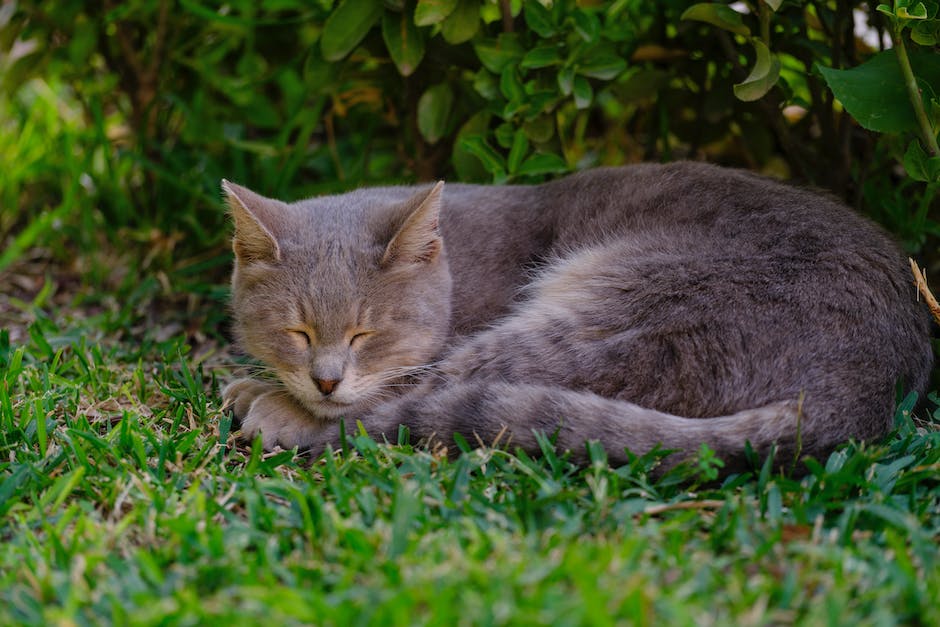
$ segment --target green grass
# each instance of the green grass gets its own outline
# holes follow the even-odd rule
[[[60,306],[53,320],[28,303],[9,298],[0,339],[0,624],[547,624],[751,625],[799,622],[805,624],[940,624],[940,431],[900,411],[897,431],[880,446],[849,446],[810,467],[809,475],[794,481],[764,470],[709,484],[710,462],[651,480],[652,455],[619,469],[609,467],[596,447],[590,468],[576,468],[549,451],[539,460],[501,450],[464,451],[452,461],[406,446],[379,445],[359,435],[350,449],[311,465],[287,452],[270,454],[234,443],[229,420],[219,409],[219,387],[231,360],[212,337],[190,349],[177,334],[163,340],[155,327],[131,334],[136,314],[125,305],[95,309],[92,315]]]

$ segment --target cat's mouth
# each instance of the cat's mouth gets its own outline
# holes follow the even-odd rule
[[[318,402],[323,405],[333,406],[340,407],[347,407],[353,404],[353,403],[347,401],[343,401],[332,397],[333,396],[323,396]]]

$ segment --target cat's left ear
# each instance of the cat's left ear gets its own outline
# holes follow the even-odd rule
[[[243,263],[259,261],[276,262],[280,260],[280,249],[276,235],[281,230],[278,226],[284,209],[283,204],[278,201],[266,198],[247,189],[223,179],[221,185],[235,223],[235,231],[232,243],[237,260]]]
[[[382,259],[382,265],[397,263],[414,264],[428,263],[437,259],[443,248],[443,242],[439,227],[439,219],[444,182],[440,180],[422,200],[418,194],[409,203],[416,203],[417,207],[410,213],[387,246]]]

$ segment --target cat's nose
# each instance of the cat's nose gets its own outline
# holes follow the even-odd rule
[[[313,378],[314,383],[320,392],[325,396],[330,395],[341,381],[340,379],[323,379]]]

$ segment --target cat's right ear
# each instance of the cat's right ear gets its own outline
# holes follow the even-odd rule
[[[441,197],[444,183],[440,180],[429,192],[421,193],[412,198],[406,206],[416,204],[387,246],[382,259],[382,265],[390,265],[394,263],[417,264],[428,263],[438,258],[443,246],[442,238],[439,228],[439,216],[441,208]]]
[[[235,224],[235,232],[233,238],[233,248],[238,262],[249,263],[260,261],[275,262],[280,261],[281,253],[275,234],[278,219],[277,212],[279,202],[266,198],[247,189],[222,179],[221,186]]]

